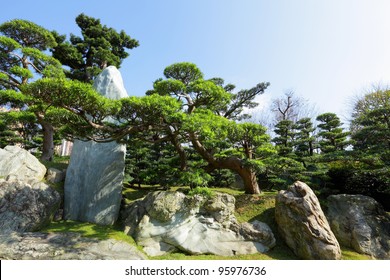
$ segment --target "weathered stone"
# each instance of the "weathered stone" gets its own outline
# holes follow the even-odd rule
[[[133,246],[125,242],[112,239],[105,240],[101,240],[90,238],[85,238],[76,233],[41,233],[37,232],[31,233],[14,233],[7,234],[0,234],[0,259],[33,260],[139,260],[146,259],[146,256],[140,252]]]
[[[46,180],[51,183],[57,183],[61,182],[65,180],[65,177],[66,171],[62,171],[55,168],[49,168],[47,171]]]
[[[107,143],[98,143],[91,141],[84,141],[76,140],[74,143],[69,166],[67,170],[64,189],[65,190],[64,215],[65,219],[84,221],[105,225],[110,225],[114,223],[118,217],[120,207],[121,193],[124,175],[126,147],[124,144],[119,144],[115,141]],[[101,74],[95,80],[94,86],[100,94],[108,98],[117,99],[128,97],[126,90],[124,88],[122,78],[120,73],[113,65],[103,70]],[[112,121],[109,117],[106,121]]]
[[[43,179],[46,173],[46,167],[40,163],[38,159],[27,151],[19,147],[15,146],[7,146],[3,149],[0,149],[0,178],[9,176],[17,178],[22,181],[35,180],[39,181]]]
[[[373,198],[361,195],[350,195],[342,194],[329,196],[328,201],[328,210],[327,215],[331,227],[340,244],[353,249],[360,253],[366,254],[378,259],[390,259],[390,215],[384,211],[382,206],[376,201]]]
[[[227,194],[216,193],[211,199],[198,195],[191,197],[187,197],[181,192],[153,192],[143,199],[135,202],[122,213],[126,233],[134,236],[139,245],[143,246],[146,253],[153,256],[179,250],[192,254],[211,254],[231,256],[237,254],[249,254],[267,251],[275,245],[275,240],[271,230],[265,225],[260,226],[260,223],[239,225],[234,216],[234,197]]]
[[[318,199],[312,190],[304,183],[297,181],[285,191],[280,191],[276,198],[275,214],[275,218],[279,228],[281,235],[287,244],[298,257],[305,259],[341,259],[341,253],[339,244],[335,237],[321,208]]]
[[[13,231],[21,232],[38,230],[49,223],[52,219],[60,204],[60,195],[53,189],[44,183],[37,181],[31,184],[31,185],[25,182],[15,180],[7,181],[0,179],[0,233],[3,233]]]
[[[105,225],[112,225],[116,220],[119,213],[121,197],[121,192],[124,175],[124,161],[126,150],[125,146],[112,142],[107,143],[85,142],[76,140],[73,147],[72,154],[65,181],[64,194],[64,218],[66,219],[82,221]]]

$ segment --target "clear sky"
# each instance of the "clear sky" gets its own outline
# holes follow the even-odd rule
[[[386,0],[205,0],[166,0],[162,1],[142,0],[89,0],[46,1],[42,0],[20,0],[1,2],[0,22],[18,18],[30,20],[50,30],[56,30],[62,34],[80,34],[74,18],[81,13],[100,19],[103,24],[125,32],[140,42],[140,46],[130,51],[130,57],[123,62],[121,70],[126,88],[130,95],[142,95],[152,87],[153,81],[162,76],[163,68],[175,62],[188,61],[197,64],[204,73],[206,78],[221,77],[227,82],[237,84],[237,89],[250,88],[259,82],[266,81],[271,83],[264,100],[266,102],[290,90],[316,104],[320,112],[332,111],[343,117],[348,117],[348,102],[352,96],[361,93],[375,84],[390,85],[390,1]]]

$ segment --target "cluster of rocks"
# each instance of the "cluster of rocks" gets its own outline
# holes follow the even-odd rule
[[[351,248],[360,253],[366,254],[377,259],[390,259],[390,215],[384,211],[381,205],[370,197],[359,195],[333,195],[329,197],[327,205],[328,209],[326,217],[322,210],[318,200],[313,191],[305,183],[297,182],[284,191],[280,191],[276,198],[275,216],[282,238],[298,257],[305,259],[341,259],[340,245]]]
[[[138,244],[142,245],[145,252],[149,255],[154,256],[176,251],[180,251],[192,254],[211,254],[229,256],[244,254],[250,254],[267,251],[275,245],[275,238],[270,228],[265,224],[258,221],[247,223],[239,224],[234,216],[235,198],[227,194],[217,193],[211,197],[206,197],[198,195],[192,196],[187,196],[180,192],[170,192],[162,191],[151,193],[144,198],[133,203],[122,214],[126,233],[133,236]]]
[[[0,150],[0,259],[83,259],[87,260],[102,259],[143,259],[147,257],[133,246],[125,242],[112,239],[100,240],[93,238],[85,238],[75,233],[39,233],[41,229],[49,224],[59,209],[62,200],[59,193],[42,181],[46,173],[46,168],[30,153],[18,147],[8,146]],[[63,171],[53,172],[47,171],[46,181],[57,182],[63,180]]]

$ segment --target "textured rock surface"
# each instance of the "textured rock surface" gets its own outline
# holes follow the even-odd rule
[[[60,195],[54,190],[42,182],[37,181],[31,184],[31,185],[25,182],[14,180],[7,180],[0,179],[0,233],[3,233],[13,231],[21,232],[38,230],[42,227],[49,223],[58,209],[60,204]]]
[[[90,222],[105,225],[110,225],[114,223],[118,215],[120,206],[123,177],[125,150],[125,145],[119,145],[115,142],[106,143],[86,142],[75,140],[72,154],[66,177],[64,191],[64,218],[66,219]]]
[[[380,204],[371,197],[360,195],[333,195],[328,198],[328,210],[327,215],[331,227],[340,244],[354,249],[358,252],[370,255],[378,259],[390,259],[390,215],[385,212]]]
[[[76,233],[14,233],[8,234],[0,234],[0,259],[33,260],[97,260],[101,259],[108,260],[135,260],[146,259],[145,255],[140,252],[133,246],[125,242],[112,239],[102,240],[81,237]]]
[[[87,142],[76,140],[73,146],[70,162],[66,175],[65,184],[64,218],[67,219],[83,221],[106,225],[110,225],[114,223],[118,217],[121,198],[121,191],[124,175],[126,146],[115,142],[105,143]],[[94,86],[100,94],[108,98],[117,99],[128,97],[126,90],[124,88],[120,72],[114,67],[110,66],[103,70],[101,74],[96,78]]]
[[[64,171],[59,170],[55,168],[49,168],[47,171],[46,180],[49,182],[53,183],[57,183],[61,182],[65,180],[66,170]]]
[[[39,160],[27,151],[19,147],[15,146],[7,146],[3,149],[0,149],[0,178],[9,176],[17,178],[22,181],[35,180],[39,181],[43,179],[46,173],[46,167],[38,161]]]
[[[151,256],[159,255],[173,251],[182,251],[192,254],[212,254],[229,256],[241,254],[249,254],[266,251],[275,245],[275,240],[272,232],[266,224],[258,222],[251,224],[238,224],[234,216],[234,197],[227,194],[218,193],[210,199],[201,196],[187,197],[181,192],[153,192],[142,200],[134,202],[123,214],[126,233],[134,236],[139,245],[144,246],[144,251]]]
[[[321,208],[318,200],[314,193],[305,183],[299,182],[295,182],[288,190],[280,191],[276,198],[275,214],[275,218],[282,236],[287,244],[298,257],[305,259],[341,259],[341,253],[339,244],[335,237]]]

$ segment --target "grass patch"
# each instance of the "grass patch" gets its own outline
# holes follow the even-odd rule
[[[67,220],[68,221],[53,222],[48,226],[40,231],[45,232],[52,233],[71,232],[80,233],[82,237],[95,238],[102,240],[109,239],[113,239],[126,242],[137,247],[138,249],[142,249],[142,247],[139,247],[131,236],[126,235],[124,232],[115,226],[102,226],[94,224],[84,222],[80,222]]]
[[[372,260],[372,258],[370,256],[362,254],[356,252],[352,249],[344,247],[341,247],[342,257],[343,260]]]
[[[50,168],[54,168],[59,170],[63,170],[67,168],[69,164],[70,158],[69,156],[64,156],[62,157],[58,156],[54,156],[53,161],[46,161],[39,159],[42,164],[48,169]]]

